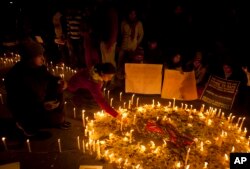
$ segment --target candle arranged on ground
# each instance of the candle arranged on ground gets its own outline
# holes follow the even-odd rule
[[[171,104],[164,106],[157,102],[157,106],[154,99],[151,104],[138,107],[131,104],[129,109],[120,107],[117,111],[122,115],[120,120],[113,118],[107,113],[103,112],[98,112],[94,114],[94,120],[89,120],[87,124],[89,140],[85,143],[88,147],[87,152],[96,155],[99,159],[103,158],[111,163],[116,163],[118,166],[126,168],[150,169],[156,166],[160,166],[164,168],[174,169],[179,168],[191,169],[204,168],[218,168],[225,169],[229,167],[228,156],[231,152],[250,152],[249,141],[245,136],[247,131],[242,129],[245,118],[243,116],[241,121],[236,122],[231,120],[234,116],[229,114],[228,119],[225,112],[223,115],[217,115],[222,112],[210,107],[207,111],[204,104],[199,110],[190,105],[185,104],[185,109],[182,103],[182,108],[175,107]]]

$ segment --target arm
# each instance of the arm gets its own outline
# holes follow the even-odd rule
[[[196,80],[196,84],[200,84],[203,80],[205,76],[206,72],[206,68],[205,67],[201,69],[200,72],[200,73]]]
[[[76,73],[78,74],[73,75],[70,79],[68,83],[67,90],[70,92],[74,92],[78,90],[80,88],[81,88],[82,81],[80,77],[80,72]]]
[[[99,86],[97,85],[99,84],[95,84],[90,86],[92,87],[88,90],[92,93],[91,94],[100,107],[106,112],[113,116],[113,117],[117,117],[118,113],[108,104],[103,96],[102,92]]]

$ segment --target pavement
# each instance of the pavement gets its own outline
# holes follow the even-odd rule
[[[15,128],[15,123],[5,104],[5,98],[6,96],[2,80],[0,86],[0,92],[2,93],[4,104],[0,104],[0,138],[5,137],[6,139],[7,150],[6,150],[2,141],[0,143],[0,165],[19,161],[21,169],[79,169],[79,165],[99,165],[103,166],[103,169],[114,169],[117,167],[102,160],[97,160],[95,156],[92,156],[79,150],[77,144],[77,137],[79,136],[81,140],[84,138],[84,131],[82,125],[82,119],[81,114],[82,108],[86,110],[85,116],[88,116],[91,120],[93,117],[93,113],[99,111],[99,107],[93,99],[88,91],[80,90],[73,94],[65,92],[65,112],[67,121],[71,122],[72,126],[69,130],[53,129],[44,129],[45,134],[47,132],[51,134],[51,137],[44,139],[38,139],[30,140],[30,144],[31,152],[29,152],[26,140],[22,141],[21,142]],[[112,89],[110,89],[110,98],[114,98],[113,104],[116,109],[124,104],[119,102],[119,93],[123,91],[123,100],[129,100],[133,93],[124,93],[124,82],[120,81],[119,85]],[[168,105],[170,100],[161,98],[160,95],[138,95],[135,96],[140,98],[140,104],[152,103],[152,99],[159,102],[163,105]],[[225,113],[227,115],[232,112],[237,116],[246,116],[245,126],[250,132],[250,118],[245,110],[239,110],[242,112],[238,112],[239,108],[237,108]],[[185,102],[181,101],[176,101],[176,105],[181,105],[181,102],[186,103],[195,107],[200,108],[202,102],[199,100]],[[58,143],[58,139],[61,139],[61,152],[59,152]],[[3,78],[6,71],[0,71],[0,77]],[[75,113],[76,117],[74,117],[74,107],[75,109]]]

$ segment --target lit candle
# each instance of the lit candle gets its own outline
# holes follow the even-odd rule
[[[131,98],[131,103],[133,106],[134,98],[135,94],[133,94]]]
[[[62,152],[61,145],[61,141],[62,140],[58,139],[58,144],[59,152],[61,153]]]
[[[124,102],[124,106],[123,106],[125,110],[126,106],[126,102]]]
[[[106,87],[105,89],[104,87],[103,92],[104,97],[105,97],[106,91]]]
[[[225,154],[224,157],[227,162],[229,159],[229,158],[227,154]]]
[[[77,144],[79,151],[80,149],[80,139],[78,135],[77,137]]]
[[[97,159],[100,159],[101,157],[100,146],[100,142],[101,141],[97,140]]]
[[[6,142],[6,138],[4,137],[2,137],[2,141],[5,149],[7,151],[8,150]]]
[[[136,103],[136,107],[140,106],[139,105],[139,97],[137,97]]]
[[[232,148],[231,152],[234,152],[235,151],[235,147],[233,145]]]
[[[242,120],[240,127],[239,131],[240,130],[241,130],[242,127],[245,119],[245,116]]]
[[[189,105],[185,104],[185,108],[184,109],[186,110],[188,106]]]
[[[237,128],[241,119],[241,117],[239,117],[237,123],[236,122],[236,126]]]
[[[74,106],[73,111],[73,115],[75,119],[76,117],[76,108]]]
[[[85,110],[82,110],[82,118],[83,126],[85,129],[86,124],[85,126]]]
[[[183,109],[183,103],[181,103],[181,109]]]
[[[205,107],[205,104],[202,104],[202,106],[200,110],[200,112],[203,112]]]
[[[28,149],[28,152],[31,152],[31,148],[29,139],[26,140],[26,141]]]
[[[120,92],[120,101],[122,101],[122,92]]]
[[[179,162],[177,163],[176,164],[176,168],[181,168],[181,163]]]
[[[110,90],[108,90],[107,96],[108,100],[110,96]]]
[[[175,108],[175,98],[173,98],[173,108]]]
[[[190,149],[189,147],[186,155],[185,164],[186,167],[188,161],[190,150]]]
[[[85,153],[85,145],[84,138],[82,141],[83,153]]]
[[[130,138],[129,142],[132,143],[132,134],[134,130],[132,128],[130,131],[130,136],[129,134]]]
[[[208,164],[208,162],[205,162],[204,165],[203,169],[204,167],[204,169],[207,168]]]
[[[110,106],[112,107],[113,102],[113,98],[111,98],[110,101]]]
[[[1,104],[4,104],[2,94],[0,92],[0,98]]]
[[[136,115],[135,113],[133,120],[133,125],[137,124],[136,123]]]
[[[204,148],[203,147],[203,141],[201,141],[200,150],[201,151],[203,152]]]
[[[131,100],[129,100],[128,109],[131,109]]]
[[[190,167],[190,165],[188,165],[184,168],[187,169],[191,168]]]
[[[153,108],[155,103],[154,102],[154,98],[152,101],[152,104]]]

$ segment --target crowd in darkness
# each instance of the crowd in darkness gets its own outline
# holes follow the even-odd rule
[[[162,61],[164,64],[173,53],[173,50],[182,55],[182,60],[187,63],[192,60],[197,52],[202,52],[202,59],[205,64],[209,66],[209,73],[214,73],[218,69],[222,68],[223,62],[233,63],[240,71],[242,67],[248,66],[246,61],[248,54],[246,48],[248,41],[245,30],[243,12],[241,4],[237,0],[225,1],[221,1],[175,0],[171,1],[155,0],[65,0],[40,0],[36,1],[22,0],[13,0],[1,6],[1,23],[3,23],[1,27],[1,42],[16,39],[22,34],[38,35],[42,37],[49,60],[55,60],[57,46],[54,41],[55,37],[54,25],[52,19],[57,11],[63,11],[73,4],[79,8],[83,13],[88,9],[89,15],[88,19],[92,26],[94,32],[98,35],[102,31],[104,24],[100,12],[106,4],[112,4],[118,13],[119,27],[126,14],[128,8],[132,6],[135,7],[138,18],[143,24],[144,34],[141,46],[146,51],[147,46],[149,41],[153,39],[158,43],[159,47],[162,51]],[[120,29],[118,29],[117,47],[121,47],[121,36]]]
[[[88,5],[98,8],[102,1],[113,1],[119,12],[120,21],[121,20],[129,4],[136,6],[138,10],[138,14],[143,23],[145,31],[143,42],[147,43],[147,37],[152,35],[157,37],[162,47],[166,52],[166,56],[169,48],[180,48],[182,51],[187,52],[187,57],[190,56],[190,52],[198,48],[214,55],[220,55],[219,57],[222,57],[221,53],[218,53],[218,50],[223,51],[223,57],[228,57],[239,58],[239,56],[243,56],[244,50],[245,37],[243,29],[242,14],[241,7],[238,1],[200,1],[192,0],[188,1],[180,0],[175,1],[149,0],[138,0],[134,1],[126,0],[97,0],[93,1],[89,0],[74,0],[69,3],[79,3],[79,7],[83,9]],[[53,26],[51,22],[51,19],[55,11],[59,8],[67,5],[67,0],[60,1],[56,0],[51,1],[47,0],[40,1],[14,0],[7,3],[13,2],[13,4],[8,4],[2,5],[1,15],[3,26],[1,26],[2,39],[14,38],[15,33],[17,33],[17,28],[21,26],[16,24],[24,24],[19,20],[24,20],[21,16],[27,16],[31,23],[29,23],[34,34],[40,34],[49,42],[54,37]]]

